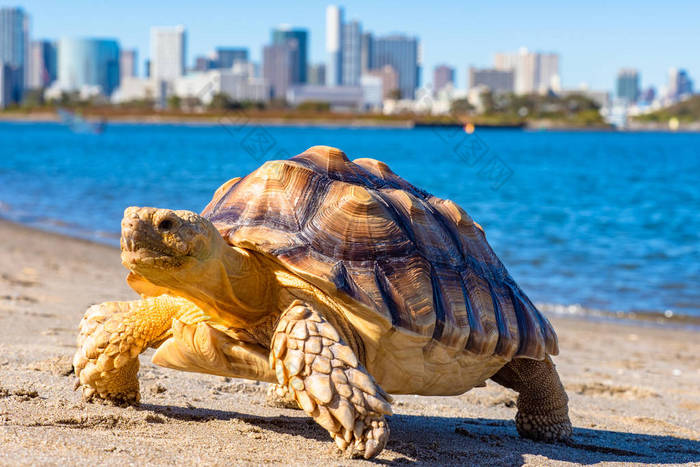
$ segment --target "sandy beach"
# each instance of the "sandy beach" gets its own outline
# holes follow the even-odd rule
[[[159,465],[290,464],[357,465],[368,462],[343,458],[324,430],[298,410],[271,408],[265,404],[266,384],[168,370],[150,364],[151,350],[142,356],[140,373],[142,405],[126,408],[84,403],[75,391],[71,363],[79,322],[87,306],[104,301],[137,298],[127,286],[117,249],[31,229],[0,221],[0,465]],[[638,324],[612,324],[573,318],[551,317],[559,336],[561,353],[555,360],[570,398],[570,415],[575,428],[573,441],[568,444],[540,444],[518,438],[513,420],[515,393],[493,383],[458,397],[396,396],[395,415],[388,417],[392,435],[386,448],[374,462],[386,464],[557,465],[608,463],[645,464],[700,463],[700,333]]]

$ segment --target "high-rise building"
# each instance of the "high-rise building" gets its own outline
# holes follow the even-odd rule
[[[9,105],[16,102],[13,96],[14,84],[13,79],[14,69],[8,65],[0,62],[0,109],[4,109]]]
[[[361,45],[362,29],[359,21],[351,21],[342,25],[342,29],[343,33],[342,38],[342,84],[346,86],[360,86],[360,77],[362,72],[361,65]]]
[[[538,55],[537,90],[541,93],[545,93],[550,90],[556,92],[560,90],[559,55],[554,53],[543,53]]]
[[[213,64],[213,68],[232,68],[235,62],[248,62],[248,48],[232,47],[217,47],[215,53],[216,57]]]
[[[433,90],[436,94],[449,84],[454,85],[455,77],[455,71],[452,67],[445,65],[440,65],[434,68],[433,86]]]
[[[186,53],[186,32],[184,26],[178,26],[174,27],[155,27],[151,28],[150,47],[151,45],[151,54],[150,58],[151,62],[150,77],[156,80],[169,82],[184,75],[185,71]]]
[[[30,45],[29,60],[29,72],[28,87],[32,89],[39,89],[47,87],[57,79],[57,47],[55,42],[43,40],[32,41]]]
[[[145,78],[150,78],[151,76],[151,61],[150,59],[146,59],[144,62],[144,74]]]
[[[321,63],[319,64],[309,65],[307,73],[307,80],[308,84],[313,85],[325,85],[326,81],[325,64]]]
[[[668,93],[668,97],[674,100],[681,98],[687,95],[693,94],[693,82],[690,78],[686,70],[682,69],[672,68],[669,71]]]
[[[73,38],[63,38],[59,40],[58,53],[58,81],[61,89],[67,91],[79,91],[86,87],[99,86],[101,93],[106,96],[110,96],[120,83],[120,51],[118,41],[109,39]]]
[[[654,86],[649,86],[640,93],[640,101],[649,104],[653,103],[656,97],[656,90]]]
[[[331,5],[326,8],[326,50],[327,54],[326,77],[326,82],[328,86],[338,86],[342,85],[342,60],[343,62],[342,51],[343,23],[343,8]]]
[[[272,99],[286,99],[286,94],[288,89],[293,83],[293,78],[295,75],[295,69],[298,62],[298,49],[296,41],[289,41],[285,43],[269,45],[264,47],[263,54],[263,77],[269,84]]]
[[[617,97],[629,103],[634,103],[638,101],[640,87],[639,82],[639,74],[637,70],[633,69],[620,69],[617,75],[616,86],[616,93]]]
[[[137,49],[131,49],[129,50],[122,50],[120,53],[120,76],[122,81],[126,77],[137,77]]]
[[[283,44],[291,41],[296,42],[297,48],[297,61],[294,68],[294,73],[292,79],[292,83],[307,83],[308,51],[308,31],[304,29],[292,28],[288,26],[280,26],[272,31],[272,44]]]
[[[560,87],[559,62],[559,54],[530,52],[525,48],[521,48],[517,53],[498,53],[494,55],[494,69],[503,71],[512,70],[514,74],[514,93],[519,94],[544,93],[550,90],[558,91]]]
[[[373,42],[372,64],[370,68],[375,69],[380,68],[386,65],[391,65],[398,75],[400,97],[403,99],[415,99],[415,89],[419,86],[418,43],[418,39],[414,37],[409,37],[402,35],[392,35],[376,38]]]
[[[361,71],[363,74],[370,70],[372,65],[373,45],[373,36],[371,32],[367,32],[362,34],[361,39]]]
[[[514,90],[515,72],[511,69],[502,70],[494,69],[478,69],[470,66],[469,71],[469,77],[468,90],[482,86],[488,87],[494,93],[512,93]]]
[[[10,100],[14,102],[20,101],[29,75],[28,63],[29,47],[29,17],[22,8],[16,8],[2,7],[0,11],[0,63],[8,66],[9,71],[6,70],[7,78],[3,85],[11,87]]]

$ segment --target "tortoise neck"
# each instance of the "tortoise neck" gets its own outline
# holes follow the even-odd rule
[[[260,255],[245,249],[227,246],[222,253],[222,263],[230,290],[231,297],[228,303],[232,303],[234,308],[230,312],[245,319],[249,323],[256,321],[262,316],[269,313],[276,304],[274,296],[274,272]]]
[[[271,279],[273,275],[254,254],[246,250],[230,246],[222,238],[213,249],[211,257],[197,265],[177,288],[178,294],[196,303],[211,314],[223,317],[224,321],[243,327],[247,327],[263,318],[270,310],[270,295],[268,291],[272,286]]]

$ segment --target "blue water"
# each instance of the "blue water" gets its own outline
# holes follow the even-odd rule
[[[338,146],[351,157],[372,156],[386,161],[396,173],[437,196],[454,199],[484,226],[489,241],[524,290],[538,303],[573,305],[602,310],[633,312],[645,311],[700,316],[700,134],[584,132],[533,132],[514,130],[477,130],[476,137],[449,130],[417,129],[262,128],[250,126],[110,125],[103,135],[74,134],[59,124],[0,123],[0,217],[116,243],[123,209],[130,205],[147,205],[200,211],[223,181],[253,171],[264,160],[291,156],[317,143]]]

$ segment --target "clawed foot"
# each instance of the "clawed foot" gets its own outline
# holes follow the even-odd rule
[[[118,405],[135,405],[140,401],[139,384],[137,377],[139,366],[138,356],[144,346],[132,335],[126,333],[126,324],[123,319],[126,305],[117,301],[89,307],[79,325],[78,349],[73,358],[73,364],[78,381],[75,387],[81,389],[84,401],[93,402],[106,402]]]
[[[569,440],[572,434],[572,426],[567,414],[565,412],[561,414],[555,412],[544,414],[526,414],[518,412],[516,416],[516,427],[519,433],[522,437],[539,441],[552,442]]]
[[[369,459],[375,456],[384,449],[388,440],[390,432],[389,427],[383,416],[369,416],[362,419],[356,420],[353,430],[343,430],[343,433],[335,433],[333,437],[338,447],[352,457],[358,457]]]
[[[278,384],[270,384],[267,391],[266,404],[271,407],[279,408],[294,409],[298,410],[300,409],[299,405],[295,399],[293,393],[290,392],[287,386],[283,386]]]

